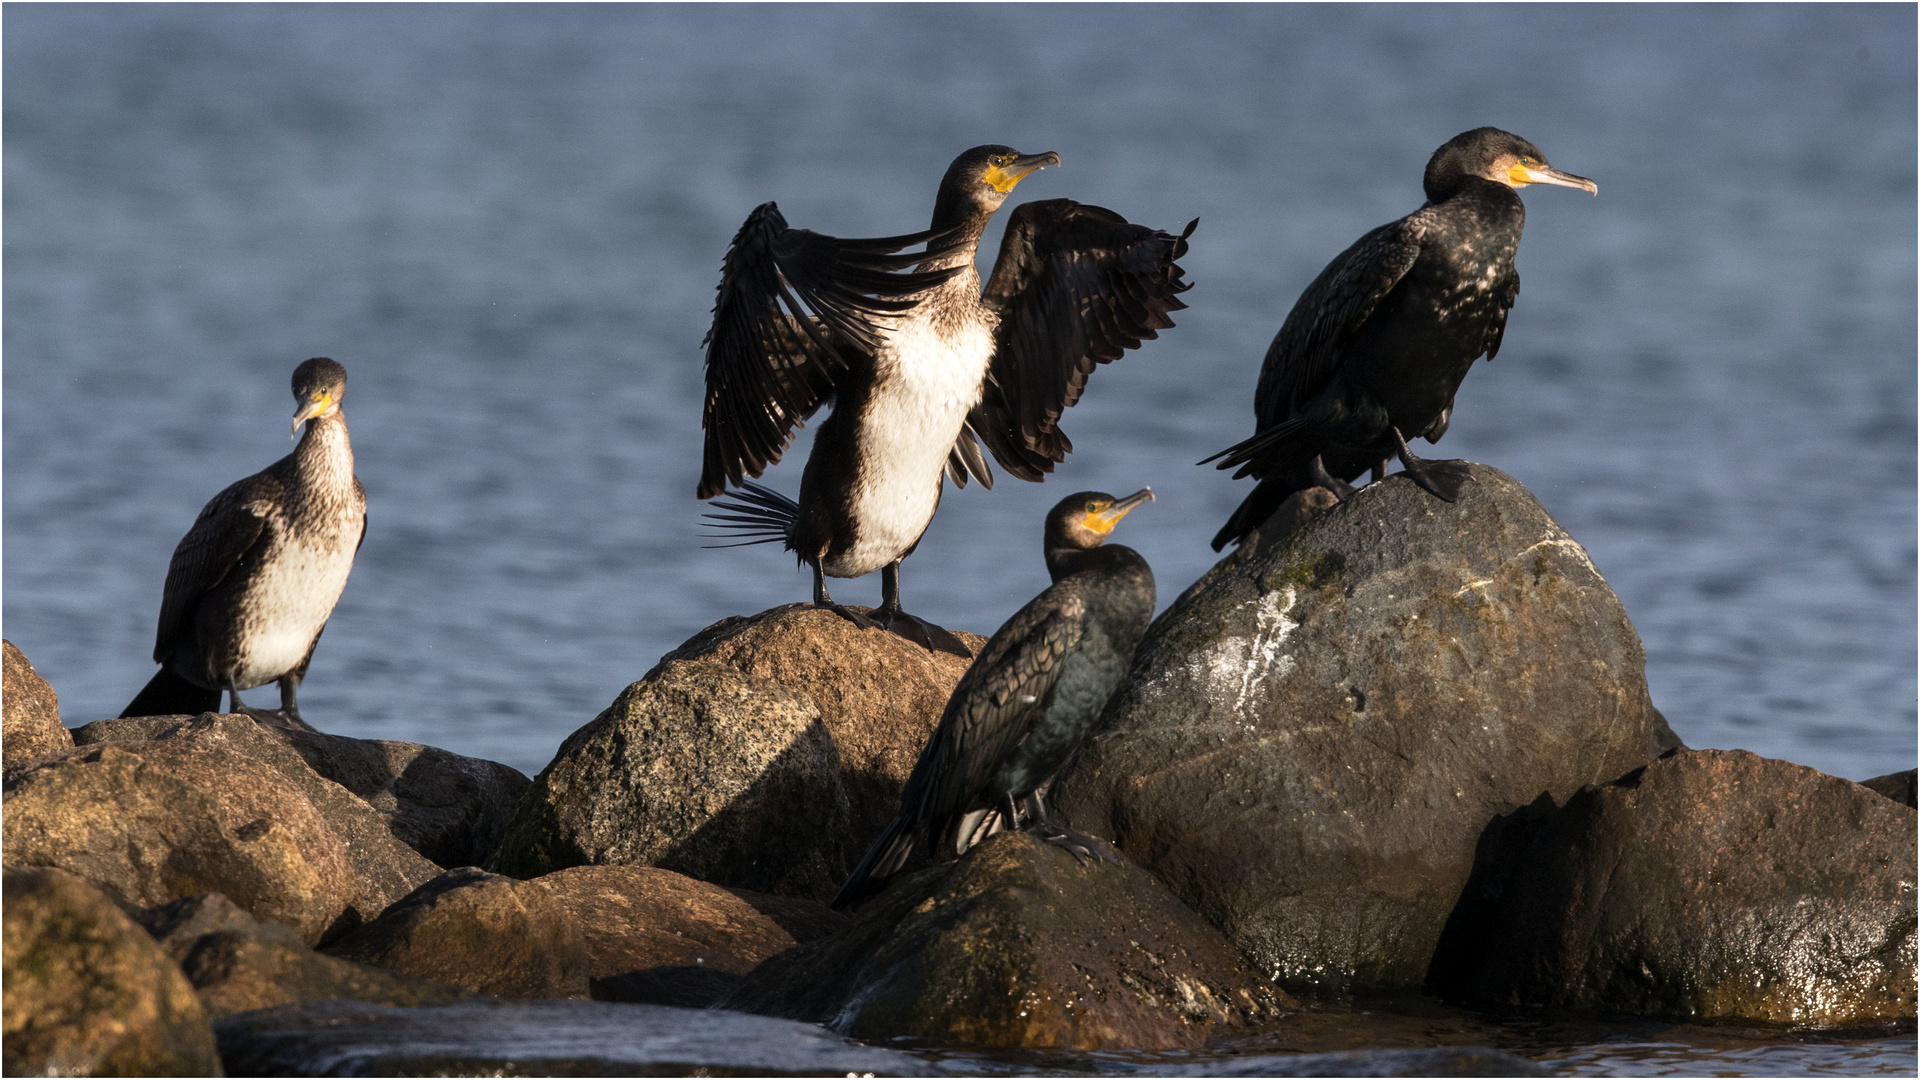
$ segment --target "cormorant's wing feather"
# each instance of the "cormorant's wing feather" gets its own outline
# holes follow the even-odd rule
[[[1190,287],[1175,260],[1184,255],[1197,219],[1180,236],[1134,224],[1105,208],[1059,199],[1024,204],[1014,210],[982,301],[1000,315],[995,345],[982,400],[969,416],[970,425],[1003,468],[1024,480],[1038,481],[1071,451],[1072,443],[1057,425],[1062,412],[1076,403],[1095,364],[1110,362],[1173,324],[1167,313],[1185,307],[1177,295]]]
[[[871,363],[880,333],[873,320],[911,310],[920,294],[950,278],[957,270],[902,273],[925,257],[893,253],[938,236],[932,231],[884,238],[844,240],[790,227],[771,201],[756,208],[737,233],[724,259],[712,326],[705,340],[707,389],[703,418],[705,440],[699,498],[708,498],[751,477],[757,477],[785,451],[794,429],[830,395],[837,377],[852,366]]]
[[[207,503],[173,553],[165,581],[153,659],[162,663],[184,637],[191,633],[198,605],[208,592],[218,586],[249,551],[265,537],[268,508],[284,497],[283,484],[268,471],[248,477],[229,486]]]
[[[1256,393],[1257,420],[1262,429],[1282,423],[1302,409],[1334,378],[1346,343],[1365,324],[1379,304],[1413,266],[1419,254],[1429,213],[1423,210],[1368,232],[1328,265],[1298,299],[1267,352]]]
[[[970,478],[978,479],[986,489],[991,490],[993,486],[993,477],[972,428],[964,423],[951,450],[945,469],[948,478],[959,488],[965,489]]]
[[[1504,277],[1494,285],[1499,298],[1489,324],[1485,353],[1487,361],[1491,361],[1497,354],[1503,339],[1505,327],[1510,310],[1517,298],[1520,285],[1518,272],[1508,263]]]
[[[1074,590],[1053,588],[1034,598],[995,633],[958,683],[903,792],[902,808],[924,828],[943,829],[955,815],[967,811],[998,765],[1033,729],[1051,702],[1063,658],[1080,644],[1084,623],[1084,602]]]

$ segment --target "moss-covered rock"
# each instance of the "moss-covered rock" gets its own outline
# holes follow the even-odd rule
[[[850,927],[834,936],[790,949],[761,965],[723,1005],[728,1008],[825,1023],[846,1035],[869,1040],[911,1036],[949,1045],[1078,1049],[1184,1049],[1277,1017],[1292,1001],[1249,971],[1227,941],[1140,868],[1097,861],[1080,863],[1067,851],[1023,833],[1002,833],[988,840],[954,865],[932,867],[903,877],[858,911]]]
[[[1479,465],[1459,502],[1445,503],[1395,475],[1318,514],[1300,513],[1251,540],[1155,621],[1099,731],[1056,787],[1056,803],[1079,829],[1108,836],[1232,939],[1261,969],[1292,988],[1400,989],[1421,984],[1444,921],[1471,869],[1476,840],[1489,820],[1550,791],[1558,800],[1643,764],[1670,738],[1647,697],[1642,646],[1619,603],[1581,548],[1516,481]]]
[[[96,888],[59,869],[9,869],[4,874],[4,1033],[2,1039],[5,1075],[127,1076],[222,1075],[209,1020],[187,979],[148,934]]]

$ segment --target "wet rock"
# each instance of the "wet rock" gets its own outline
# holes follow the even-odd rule
[[[799,604],[717,623],[684,644],[565,745],[519,806],[494,867],[515,876],[532,877],[581,863],[655,865],[721,885],[817,900],[827,900],[895,810],[902,786],[967,661],[912,645],[894,634],[858,628],[834,613]],[[961,633],[976,648],[984,639]]]
[[[221,1052],[233,1074],[264,1076],[371,1075],[504,1075],[527,1076],[714,1075],[731,1076],[937,1075],[946,1071],[917,1055],[857,1045],[816,1026],[755,1016],[661,1006],[549,1000],[545,1001],[495,1001],[412,1009],[330,1002],[267,1010],[221,1020],[217,1026]]]
[[[1833,1026],[1884,1023],[1915,1018],[1916,811],[1817,770],[1740,751],[1682,751],[1669,754],[1613,783],[1581,790],[1559,811],[1544,801],[1491,830],[1434,967],[1433,989],[1457,1000],[1643,1014],[1679,1019]]]
[[[1287,530],[1263,530],[1157,619],[1095,737],[1056,787],[1055,801],[1077,828],[1110,838],[1228,936],[1259,968],[1292,988],[1396,989],[1419,985],[1487,822],[1548,792],[1564,800],[1584,785],[1609,781],[1652,758],[1661,737],[1644,681],[1642,647],[1621,606],[1582,550],[1517,482],[1496,470],[1475,465],[1475,480],[1456,504],[1443,503],[1396,475]]]
[[[171,959],[103,893],[72,875],[58,869],[8,869],[4,872],[4,1015],[0,1054],[6,1075],[222,1075],[212,1030],[200,1001]]]
[[[137,918],[180,966],[212,1018],[261,1008],[311,1001],[337,999],[395,1005],[439,1005],[474,999],[475,994],[410,976],[317,953],[303,944],[290,928],[274,922],[255,919],[219,894],[211,892],[142,911]]]
[[[511,810],[531,782],[510,766],[409,742],[359,739],[256,725],[259,737],[282,742],[291,754],[274,752],[267,756],[285,773],[306,782],[309,772],[345,789],[372,808],[396,838],[441,868],[483,863],[497,848]],[[76,744],[151,740],[176,728],[191,717],[158,716],[98,720],[73,731]]]
[[[578,926],[566,906],[545,887],[467,867],[444,872],[392,906],[377,919],[324,949],[329,954],[476,992],[516,998],[587,998],[589,963]]]
[[[56,693],[11,641],[0,642],[3,659],[0,687],[0,758],[9,769],[26,762],[70,747],[74,744],[70,731],[61,723]]]
[[[1483,1047],[1435,1047],[1423,1049],[1377,1049],[1313,1054],[1261,1055],[1213,1059],[1189,1065],[1153,1067],[1152,1076],[1267,1077],[1532,1077],[1554,1075],[1548,1068],[1506,1052]]]
[[[1910,769],[1905,771],[1885,775],[1862,781],[1861,785],[1887,797],[1910,807],[1916,807],[1916,769]]]
[[[956,862],[907,875],[858,911],[845,932],[780,953],[753,971],[723,1007],[824,1023],[856,1039],[910,1036],[948,1045],[1074,1049],[1183,1049],[1272,1018],[1294,1003],[1250,972],[1228,942],[1139,867],[1077,862],[1073,854],[1024,834],[1003,832]]]
[[[713,1004],[739,983],[741,977],[762,961],[796,944],[794,935],[747,900],[727,890],[655,867],[581,866],[536,878],[573,916],[589,959],[588,976],[592,997],[598,1000],[700,1007]],[[844,925],[845,919],[820,907],[821,914]]]
[[[360,924],[435,874],[437,868],[393,836],[383,819],[354,794],[314,773],[273,731],[244,716],[205,714],[157,726],[125,725],[82,734],[150,735],[145,738],[88,742],[8,780],[6,809],[11,827],[5,839],[6,858],[17,865],[62,865],[141,907],[207,891],[222,892],[255,915],[286,922],[312,944]]]

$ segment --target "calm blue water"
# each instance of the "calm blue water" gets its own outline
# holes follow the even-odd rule
[[[347,410],[370,503],[371,531],[302,694],[308,716],[340,734],[424,741],[537,771],[559,743],[667,650],[712,620],[806,597],[808,578],[777,550],[702,551],[697,527],[700,351],[721,252],[748,208],[774,197],[793,223],[847,236],[920,229],[951,156],[984,140],[1064,155],[1018,194],[1093,201],[1162,228],[1200,216],[1181,327],[1098,375],[1065,426],[1081,449],[1051,483],[952,493],[903,579],[911,611],[985,633],[1046,582],[1036,542],[1041,513],[1068,490],[1154,486],[1160,500],[1124,526],[1171,596],[1213,561],[1205,542],[1246,488],[1192,462],[1251,431],[1251,391],[1266,344],[1306,281],[1358,233],[1416,207],[1425,157],[1454,132],[1489,122],[1522,133],[1602,192],[1530,191],[1521,294],[1500,359],[1467,379],[1443,452],[1493,463],[1524,480],[1594,556],[1646,639],[1654,698],[1691,745],[1748,748],[1859,779],[1915,764],[1915,11],[1910,7],[972,7],[7,6],[5,10],[4,629],[58,689],[70,724],[115,714],[149,675],[152,626],[170,550],[208,496],[287,451],[288,373],[301,358],[331,354],[352,372]],[[805,444],[768,480],[795,491]],[[839,599],[874,603],[878,581],[840,584]]]

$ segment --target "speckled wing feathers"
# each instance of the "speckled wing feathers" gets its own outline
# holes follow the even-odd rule
[[[153,659],[163,664],[181,639],[191,632],[198,605],[266,535],[268,508],[284,500],[283,484],[269,473],[260,473],[232,484],[209,501],[176,547],[166,575]]]
[[[1023,204],[1013,211],[983,302],[1000,316],[995,346],[981,403],[970,413],[969,422],[1003,469],[1025,480],[1038,481],[1071,451],[1072,443],[1057,425],[1062,412],[1076,403],[1095,364],[1110,362],[1173,324],[1167,313],[1186,307],[1177,297],[1189,287],[1176,260],[1184,255],[1196,220],[1179,236],[1133,224],[1105,208],[1058,199]]]
[[[903,273],[925,256],[892,254],[935,237],[932,232],[850,241],[789,227],[773,202],[756,207],[737,233],[724,260],[712,326],[705,340],[707,391],[703,416],[705,440],[699,498],[709,498],[776,463],[790,442],[793,430],[831,394],[836,378],[852,366],[872,363],[880,332],[873,320],[911,310],[920,294],[950,278],[957,270]]]

